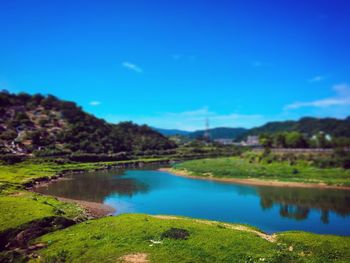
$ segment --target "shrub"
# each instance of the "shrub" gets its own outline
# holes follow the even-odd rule
[[[184,240],[188,239],[188,238],[190,234],[188,230],[176,228],[170,228],[170,229],[162,233],[161,237],[162,239],[164,238],[179,239]]]
[[[21,162],[25,160],[25,157],[23,156],[12,154],[1,154],[0,157],[0,161],[6,164],[13,164]]]
[[[79,153],[75,153],[68,157],[70,161],[81,162],[95,162],[112,161],[129,160],[130,158],[130,156],[125,152],[119,152],[121,153],[113,154],[99,154]]]

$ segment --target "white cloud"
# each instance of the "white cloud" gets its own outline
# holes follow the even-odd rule
[[[308,80],[310,83],[319,82],[324,80],[325,78],[325,76],[317,75],[319,76],[316,76]]]
[[[285,110],[292,110],[301,108],[306,107],[313,107],[322,108],[334,106],[343,106],[350,105],[350,86],[347,84],[339,84],[332,87],[335,92],[335,96],[318,100],[306,102],[295,102],[284,107]]]
[[[267,121],[263,116],[259,115],[250,115],[233,113],[227,114],[219,114],[215,112],[211,111],[206,107],[205,107],[190,111],[178,112],[173,112],[163,113],[153,117],[147,116],[135,118],[132,118],[135,123],[142,124],[146,123],[150,126],[161,128],[175,129],[179,129],[191,131],[198,130],[203,130],[205,127],[205,122],[207,117],[209,119],[210,127],[252,127],[263,124]],[[106,120],[112,122],[118,122],[131,119],[127,116],[110,115],[105,117]]]
[[[123,67],[135,72],[139,73],[143,73],[143,69],[138,66],[135,64],[134,64],[126,61],[122,63],[122,65]]]
[[[98,106],[102,103],[99,101],[91,101],[89,104],[89,105],[94,106]]]

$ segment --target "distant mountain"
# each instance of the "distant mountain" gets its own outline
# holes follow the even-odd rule
[[[247,131],[237,138],[242,139],[250,135],[271,134],[275,133],[284,132],[297,131],[306,134],[310,136],[317,133],[321,131],[336,137],[350,137],[350,116],[345,119],[327,118],[322,118],[304,117],[297,121],[291,121],[271,122],[259,127],[253,128]]]
[[[105,121],[85,112],[73,102],[65,101],[59,99],[51,95],[45,96],[40,94],[30,95],[25,93],[13,94],[4,91],[0,93],[0,153],[30,153],[34,151],[66,152],[69,153],[79,152],[88,153],[107,153],[130,152],[153,150],[163,150],[176,147],[175,143],[156,131],[145,125],[141,126],[129,122],[125,122],[117,124],[112,124]]]
[[[243,128],[235,128],[219,127],[221,128],[217,128],[209,129],[209,134],[211,139],[217,139],[221,138],[226,139],[234,139],[247,131],[247,129]],[[185,136],[191,139],[200,138],[198,137],[203,137],[205,132],[204,130],[193,131],[193,132],[181,130],[173,129],[167,129],[153,128],[157,131],[166,136],[170,136],[179,135]]]
[[[232,128],[224,127],[220,127],[218,128],[213,128],[208,130],[210,138],[213,140],[218,139],[233,139],[233,140],[247,131],[247,129],[243,128]],[[194,138],[203,137],[205,133],[204,129],[190,133],[188,136],[191,138]]]
[[[185,136],[190,134],[192,132],[188,131],[181,130],[175,129],[168,129],[156,128],[152,128],[156,131],[164,135],[165,136],[183,135]]]
[[[232,128],[222,127],[209,129],[210,138],[214,140],[220,138],[227,139],[232,139],[238,141],[245,139],[250,135],[270,134],[284,132],[297,131],[310,136],[315,134],[321,131],[336,137],[350,137],[350,116],[345,119],[327,118],[321,118],[305,117],[295,121],[291,121],[269,122],[262,126],[250,129],[240,128]],[[201,130],[192,132],[177,130],[155,129],[166,136],[178,135],[182,135],[192,139],[198,138],[204,136],[205,131]]]

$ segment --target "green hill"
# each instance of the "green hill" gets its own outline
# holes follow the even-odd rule
[[[177,147],[174,143],[159,133],[145,125],[141,126],[129,122],[125,122],[117,124],[110,124],[105,121],[85,112],[73,102],[61,100],[51,95],[44,96],[40,94],[30,95],[25,93],[13,94],[3,91],[0,95],[0,151],[3,153],[10,153],[19,154],[36,152],[67,153],[75,152],[94,153],[107,153],[130,152],[150,150],[163,150]]]
[[[259,127],[253,128],[242,134],[238,139],[242,139],[250,135],[272,134],[277,133],[284,132],[297,131],[310,136],[316,134],[321,131],[332,136],[339,137],[350,137],[350,116],[345,119],[327,118],[322,118],[304,117],[297,121],[291,121],[271,122]]]

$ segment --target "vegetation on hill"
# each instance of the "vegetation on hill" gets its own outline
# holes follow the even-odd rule
[[[310,137],[305,134],[295,131],[290,132],[283,132],[271,134],[266,133],[259,136],[260,144],[266,148],[272,148],[270,147],[277,148],[341,148],[350,146],[350,137],[332,137],[327,134],[323,132],[319,132]]]
[[[270,122],[262,126],[250,129],[245,133],[240,136],[239,139],[245,138],[250,135],[273,134],[287,132],[293,132],[291,131],[299,132],[306,135],[310,137],[321,132],[329,135],[335,137],[350,137],[350,116],[343,120],[342,119],[328,118],[320,118],[304,117],[297,121],[288,121],[274,122]]]
[[[105,121],[85,112],[73,102],[65,101],[59,99],[51,95],[44,96],[40,94],[30,95],[25,93],[13,94],[2,91],[0,95],[0,152],[5,153],[29,153],[38,151],[51,154],[77,152],[92,153],[107,153],[130,152],[150,150],[162,150],[171,149],[176,147],[175,143],[169,140],[164,136],[145,125],[141,126],[129,122],[125,122],[117,124],[110,124]]]
[[[209,129],[210,140],[223,139],[231,139],[239,142],[252,135],[259,136],[264,146],[269,145],[274,147],[289,148],[326,148],[350,146],[350,117],[343,120],[332,118],[316,118],[306,117],[297,121],[269,122],[262,126],[250,129],[238,128],[226,128],[224,127]],[[205,131],[201,130],[193,132],[188,132],[173,130],[156,129],[161,133],[169,137],[174,141],[180,144],[188,143],[189,140],[198,139],[203,139]]]

